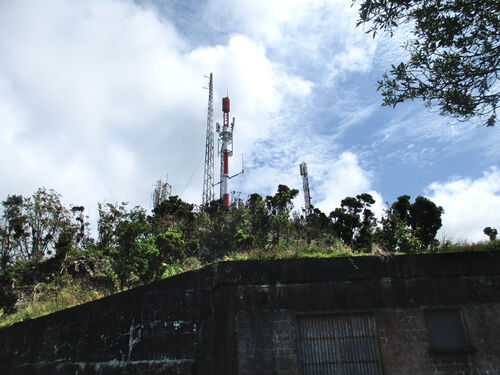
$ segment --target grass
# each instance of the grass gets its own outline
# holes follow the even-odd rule
[[[327,243],[320,241],[312,241],[311,243],[301,240],[296,241],[285,241],[279,244],[266,246],[265,248],[256,248],[245,251],[236,252],[227,256],[222,259],[223,261],[244,260],[263,260],[282,259],[305,258],[324,258],[346,256],[368,255],[354,252],[349,246],[345,245],[340,241],[335,240]]]
[[[119,291],[117,287],[105,282],[100,284],[94,280],[86,278],[74,278],[69,275],[65,275],[51,282],[38,284],[35,288],[31,286],[29,290],[24,292],[26,302],[19,304],[17,311],[11,314],[5,314],[0,308],[0,327],[10,325],[17,322],[42,316],[77,305],[96,300]],[[263,260],[299,258],[324,258],[352,256],[364,256],[368,255],[385,256],[391,255],[382,251],[376,244],[370,253],[355,252],[338,240],[306,242],[302,240],[284,242],[276,245],[270,245],[264,248],[237,252],[228,255],[219,261]],[[464,242],[454,243],[448,240],[441,243],[435,252],[441,253],[462,252],[489,252],[500,251],[500,240],[487,242],[471,243]],[[162,278],[170,277],[182,273],[201,268],[206,265],[202,263],[196,258],[189,258],[167,266]]]
[[[29,319],[40,317],[58,311],[88,302],[99,299],[115,292],[107,286],[94,284],[82,279],[74,279],[67,276],[60,280],[46,284],[40,283],[36,287],[32,297],[27,300],[27,302],[21,303],[16,312],[12,314],[4,314],[3,310],[0,310],[0,327],[11,325],[17,322]]]
[[[470,243],[466,242],[452,243],[450,240],[445,241],[439,246],[438,251],[439,253],[462,252],[491,252],[500,251],[500,240],[497,240],[485,242]]]

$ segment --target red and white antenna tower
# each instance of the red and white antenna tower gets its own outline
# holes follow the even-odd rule
[[[209,97],[208,104],[207,127],[206,137],[205,158],[204,177],[203,188],[202,205],[204,205],[215,199],[214,196],[214,141],[213,118],[213,74],[210,72],[209,83]]]
[[[223,122],[223,126],[221,131],[219,123],[216,130],[219,134],[219,139],[221,147],[220,149],[221,169],[220,177],[221,175],[220,188],[220,197],[224,199],[225,204],[229,207],[229,194],[228,190],[229,170],[229,156],[233,156],[233,132],[235,121],[234,116],[230,128],[229,123],[230,101],[229,97],[224,97],[222,100]]]
[[[220,174],[221,178],[220,182],[220,197],[224,199],[225,204],[229,207],[229,199],[228,180],[244,172],[243,168],[241,172],[229,177],[229,157],[233,155],[233,132],[235,124],[235,118],[232,119],[231,126],[229,124],[230,101],[229,97],[224,97],[222,100],[223,122],[222,130],[219,123],[216,124],[216,130],[219,135],[219,140],[220,148],[219,155],[221,159],[221,167]]]

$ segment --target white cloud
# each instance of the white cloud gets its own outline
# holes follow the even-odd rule
[[[466,178],[455,178],[443,183],[441,182],[435,182],[429,185],[428,190],[429,198],[438,205],[442,206],[445,212],[442,217],[443,222],[443,226],[439,233],[438,237],[450,238],[453,240],[484,241],[488,238],[483,234],[483,229],[488,226],[499,229],[500,225],[500,169],[493,167],[484,172],[482,176],[476,179]]]
[[[261,42],[277,56],[291,66],[298,68],[307,77],[315,76],[317,81],[331,85],[334,79],[348,72],[368,71],[374,56],[377,42],[363,32],[362,28],[355,28],[358,13],[357,6],[350,7],[344,0],[279,0],[275,1],[257,0],[244,0],[236,2],[227,0],[211,0],[205,17],[211,21],[211,27],[217,28],[221,25],[236,33],[241,33]]]
[[[343,152],[335,161],[326,165],[314,165],[308,166],[309,174],[316,174],[321,177],[319,186],[315,187],[314,192],[320,197],[314,205],[327,214],[334,210],[336,207],[340,207],[340,201],[348,196],[355,196],[362,193],[368,193],[372,195],[376,202],[372,207],[377,217],[381,216],[385,207],[383,201],[381,194],[374,190],[372,186],[372,179],[371,174],[360,166],[356,155],[350,152]]]
[[[159,19],[153,8],[146,8],[127,1],[74,2],[61,0],[50,0],[42,3],[22,1],[1,4],[0,14],[0,120],[3,132],[0,151],[2,180],[0,195],[15,194],[30,195],[39,187],[55,188],[69,203],[84,204],[95,220],[97,201],[127,201],[149,207],[151,186],[155,179],[168,174],[175,194],[182,194],[187,201],[200,202],[201,194],[206,123],[207,91],[202,90],[204,73],[215,72],[215,119],[220,121],[220,100],[228,88],[232,103],[232,115],[236,116],[235,143],[236,154],[250,150],[257,139],[263,138],[279,124],[279,119],[295,98],[306,98],[311,92],[312,84],[286,71],[285,67],[271,61],[263,45],[243,35],[232,35],[225,44],[190,49],[188,41],[184,40],[166,18]]]

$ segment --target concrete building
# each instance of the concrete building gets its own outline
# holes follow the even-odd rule
[[[364,257],[235,262],[224,262],[40,318],[0,329],[0,374],[8,374],[260,374],[370,374],[399,375],[454,374],[500,375],[500,254],[482,253],[455,253],[397,256],[388,258]]]

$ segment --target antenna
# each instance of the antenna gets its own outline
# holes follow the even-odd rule
[[[300,165],[300,173],[302,177],[303,181],[303,185],[305,204],[305,210],[306,216],[310,214],[311,212],[311,199],[310,194],[308,177],[307,164],[303,161]]]
[[[229,124],[230,100],[228,96],[227,96],[222,99],[223,122],[222,127],[217,123],[217,131],[219,135],[219,140],[218,144],[220,145],[219,154],[221,159],[220,174],[220,182],[215,185],[220,184],[220,196],[224,201],[228,207],[230,202],[229,200],[228,180],[245,172],[243,171],[232,176],[229,176],[229,157],[233,155],[233,134],[235,123],[235,118],[233,117],[231,125]]]
[[[213,118],[213,74],[210,72],[209,81],[209,95],[208,104],[207,125],[206,138],[205,155],[204,178],[203,186],[202,205],[208,204],[210,201],[214,200],[214,141]]]
[[[152,195],[153,207],[154,208],[161,204],[164,201],[172,194],[172,187],[166,180],[165,183],[160,179],[155,183]]]

